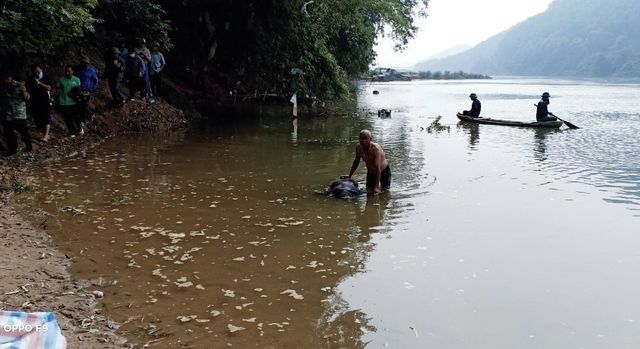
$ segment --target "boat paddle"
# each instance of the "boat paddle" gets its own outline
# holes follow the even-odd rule
[[[571,129],[579,129],[579,127],[565,120],[564,120],[550,112],[547,114],[551,115],[561,121]],[[536,104],[533,105],[537,108],[539,106]]]

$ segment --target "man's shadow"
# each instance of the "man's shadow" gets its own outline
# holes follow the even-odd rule
[[[359,200],[357,204],[353,205],[356,211],[355,214],[355,222],[358,229],[358,241],[362,242],[366,242],[370,240],[371,234],[383,230],[383,224],[387,209],[389,205],[391,193],[389,192],[384,192],[378,195],[368,195],[364,200]]]

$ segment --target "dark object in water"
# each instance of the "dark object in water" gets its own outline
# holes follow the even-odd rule
[[[359,184],[354,180],[350,178],[342,178],[337,180],[332,183],[326,193],[328,196],[343,199],[353,199],[359,197],[366,192],[360,189],[359,188]]]
[[[376,95],[380,94],[379,93],[379,91],[377,90],[373,90],[373,94]]]
[[[387,118],[391,117],[391,110],[384,109],[380,109],[379,111],[378,109],[378,117],[381,118]]]
[[[564,125],[562,121],[533,122],[524,122],[503,120],[493,119],[481,117],[474,117],[468,116],[458,113],[457,116],[461,121],[482,124],[498,125],[507,126],[525,127],[542,128],[558,128]]]

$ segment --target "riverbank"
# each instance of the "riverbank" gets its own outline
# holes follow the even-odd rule
[[[53,161],[80,156],[90,149],[114,137],[127,137],[133,134],[171,131],[189,126],[189,119],[182,111],[164,103],[148,104],[137,99],[117,108],[98,107],[96,116],[86,124],[84,136],[68,137],[60,119],[56,117],[52,126],[51,140],[45,143],[39,140],[39,135],[34,135],[34,151],[0,159],[0,240],[0,253],[6,262],[0,267],[0,277],[3,281],[0,287],[0,309],[29,312],[42,311],[54,312],[70,348],[122,348],[131,347],[127,340],[116,333],[120,325],[102,313],[100,301],[91,292],[100,290],[103,280],[74,280],[69,271],[72,259],[57,249],[50,236],[43,229],[45,222],[35,227],[22,217],[28,212],[19,212],[13,204],[15,196],[22,192],[34,190],[34,174],[38,173],[42,165]]]

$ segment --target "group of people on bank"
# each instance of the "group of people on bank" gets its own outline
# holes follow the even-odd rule
[[[557,117],[552,116],[548,116],[553,114],[548,111],[548,106],[550,103],[550,95],[548,92],[544,92],[541,97],[541,100],[537,103],[536,120],[538,122],[558,121]],[[471,93],[469,97],[472,101],[471,109],[463,111],[463,115],[474,117],[480,117],[481,109],[481,103],[477,97],[476,93]]]
[[[114,47],[109,51],[105,60],[105,76],[108,81],[108,86],[114,102],[121,103],[126,100],[120,90],[121,83],[128,80],[129,94],[129,100],[135,99],[138,93],[142,99],[146,99],[152,103],[155,101],[154,97],[160,95],[162,88],[162,74],[166,64],[165,58],[157,44],[152,45],[152,49],[147,48],[146,40],[142,38],[137,40],[131,47],[123,44],[121,48]]]
[[[77,65],[65,65],[63,75],[54,81],[45,71],[46,66],[39,64],[32,65],[24,82],[17,81],[12,71],[0,71],[0,125],[7,147],[4,156],[11,156],[18,152],[18,133],[28,153],[33,147],[28,121],[30,115],[36,128],[41,134],[41,140],[45,143],[49,141],[54,105],[60,112],[70,136],[75,137],[84,133],[83,124],[92,119],[94,112],[90,101],[100,83],[100,78],[97,70],[86,56],[81,56]],[[113,46],[105,56],[105,68],[102,77],[106,78],[113,101],[115,105],[122,105],[126,100],[120,89],[123,82],[128,82],[130,100],[135,99],[137,94],[151,103],[155,102],[154,96],[160,94],[162,83],[162,73],[166,65],[166,61],[158,46],[154,44],[152,52],[147,48],[145,39],[138,39],[131,45],[122,45],[122,49]]]

